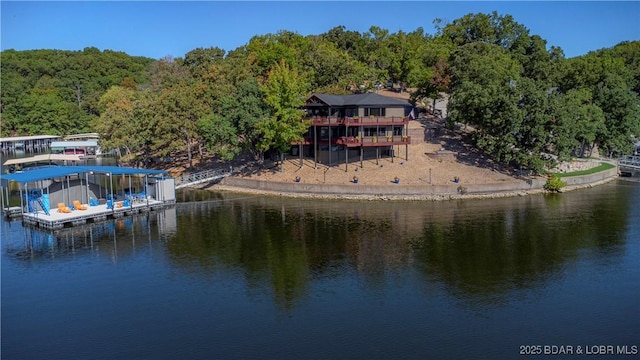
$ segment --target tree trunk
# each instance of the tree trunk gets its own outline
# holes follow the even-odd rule
[[[187,143],[187,150],[188,154],[189,168],[191,169],[193,167],[192,162],[191,143],[191,142],[188,138]]]
[[[280,168],[282,173],[284,173],[284,160],[285,156],[283,152],[280,152]]]
[[[189,169],[191,169],[193,168],[192,161],[192,156],[191,149],[192,145],[191,140],[186,130],[182,129],[181,130],[185,136],[185,140],[187,148],[188,159],[189,165]]]
[[[116,165],[118,166],[120,165],[122,154],[121,156],[121,152],[119,146],[116,150],[117,155],[116,160]]]

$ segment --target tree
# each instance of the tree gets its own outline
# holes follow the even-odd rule
[[[239,84],[234,98],[235,102],[226,102],[226,106],[220,106],[216,112],[221,113],[228,114],[232,123],[237,130],[239,139],[238,140],[242,150],[250,151],[256,159],[260,158],[261,152],[259,149],[261,136],[258,125],[263,119],[273,116],[272,110],[264,101],[265,95],[255,78],[250,78]]]
[[[511,55],[497,45],[480,42],[475,42],[460,46],[452,56],[451,68],[452,78],[452,92],[449,104],[449,121],[473,125],[476,129],[474,136],[477,146],[493,155],[499,162],[528,168],[540,172],[546,164],[545,158],[540,154],[547,148],[551,121],[549,97],[544,86],[530,79],[521,77],[522,67]]]
[[[597,134],[602,133],[605,127],[603,111],[593,102],[593,98],[590,90],[584,88],[570,90],[565,94],[559,94],[551,98],[554,100],[553,128],[552,139],[556,154],[562,159],[567,159],[579,148],[579,155],[584,155],[586,146],[594,144]]]
[[[100,136],[100,142],[101,148],[107,151],[112,150],[116,150],[122,159],[121,149],[125,149],[125,160],[131,160],[136,149],[133,144],[136,142],[136,135],[139,130],[136,125],[134,114],[134,98],[135,94],[134,90],[119,86],[114,86],[101,97],[98,105],[101,113],[100,117],[93,122],[93,128]]]
[[[208,72],[211,65],[218,64],[224,61],[225,51],[216,47],[212,47],[208,48],[197,48],[187,53],[184,60],[184,66],[188,68],[193,77],[200,78],[204,76],[204,74]]]
[[[297,68],[300,64],[301,55],[306,47],[307,40],[300,35],[289,31],[281,31],[276,34],[269,34],[260,36],[256,36],[252,38],[246,48],[250,62],[257,76],[262,77],[266,77],[273,65],[283,60],[290,66]]]
[[[206,86],[201,83],[188,83],[184,80],[168,88],[162,90],[158,95],[156,106],[156,123],[155,134],[156,141],[155,150],[161,154],[165,155],[182,148],[188,156],[189,167],[193,167],[193,150],[200,140],[198,132],[198,123],[202,117],[210,114],[210,109],[204,96]]]
[[[609,156],[627,154],[632,150],[633,140],[640,132],[640,101],[637,93],[633,92],[635,82],[633,71],[625,65],[625,59],[618,57],[614,57],[605,52],[594,52],[581,57],[568,60],[559,79],[561,93],[567,93],[573,89],[588,89],[591,93],[593,104],[603,112],[604,118],[604,123],[596,133],[595,143]]]
[[[500,15],[494,10],[490,15],[481,13],[473,14],[468,14],[448,24],[443,27],[439,27],[441,36],[448,39],[457,46],[461,46],[475,42],[480,42],[497,45],[513,53],[522,53],[524,47],[528,43],[529,31],[526,27],[516,22],[511,15]],[[441,22],[437,18],[436,25]]]
[[[303,121],[304,113],[301,109],[305,102],[306,91],[308,87],[306,80],[282,60],[269,71],[267,79],[262,88],[265,95],[264,103],[272,110],[272,116],[265,117],[256,125],[261,137],[258,147],[260,151],[265,152],[270,149],[276,150],[282,155],[291,148],[292,142],[302,141],[302,136],[308,129],[310,123]]]
[[[619,74],[616,74],[613,68],[611,72],[607,71],[595,89],[594,100],[603,111],[605,129],[597,135],[596,139],[602,149],[611,156],[615,154],[620,155],[630,154],[633,148],[633,138],[640,133],[640,101],[637,95],[631,91],[631,85],[624,80]]]
[[[198,120],[197,126],[197,130],[211,153],[219,155],[222,160],[231,160],[239,151],[237,130],[232,124],[228,117],[216,114],[208,113]]]

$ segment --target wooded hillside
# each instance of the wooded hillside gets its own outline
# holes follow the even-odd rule
[[[577,150],[596,144],[609,155],[626,154],[640,133],[640,41],[624,42],[610,49],[601,49],[577,58],[565,59],[561,48],[547,48],[547,42],[510,17],[495,13],[489,14],[470,14],[446,24],[436,19],[437,33],[431,36],[419,28],[412,32],[391,32],[374,26],[362,34],[340,26],[318,35],[303,36],[289,31],[254,36],[247,44],[228,53],[216,47],[194,49],[181,58],[150,59],[91,48],[76,52],[59,50],[5,51],[1,53],[1,96],[2,136],[71,133],[93,131],[101,133],[101,146],[106,150],[117,148],[124,160],[145,163],[152,157],[184,152],[190,155],[205,151],[227,160],[242,151],[253,152],[257,158],[268,149],[284,149],[287,143],[301,136],[305,129],[300,124],[303,114],[298,109],[312,92],[339,94],[370,91],[389,82],[400,88],[413,88],[412,101],[450,94],[448,123],[473,125],[476,145],[503,163],[539,171],[549,164],[549,153],[565,159]]]

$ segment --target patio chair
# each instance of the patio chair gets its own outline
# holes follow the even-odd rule
[[[76,211],[77,210],[87,210],[87,206],[80,203],[80,201],[76,200],[73,201],[73,205]]]
[[[72,210],[64,203],[58,203],[58,212],[61,213],[71,213]]]
[[[98,206],[99,204],[99,202],[95,199],[92,197],[90,197],[89,200],[89,205],[92,206]]]

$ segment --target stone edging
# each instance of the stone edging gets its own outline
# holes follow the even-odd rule
[[[283,183],[228,177],[218,184],[207,188],[213,190],[299,198],[361,200],[434,201],[445,200],[499,198],[548,193],[543,187],[547,179],[541,178],[526,180],[516,180],[509,182],[493,184],[471,184],[466,187],[463,194],[459,189],[461,185],[419,186],[365,186],[355,185]],[[592,187],[609,182],[617,178],[617,167],[593,174],[564,178],[562,179],[569,184],[560,191],[562,192]]]

